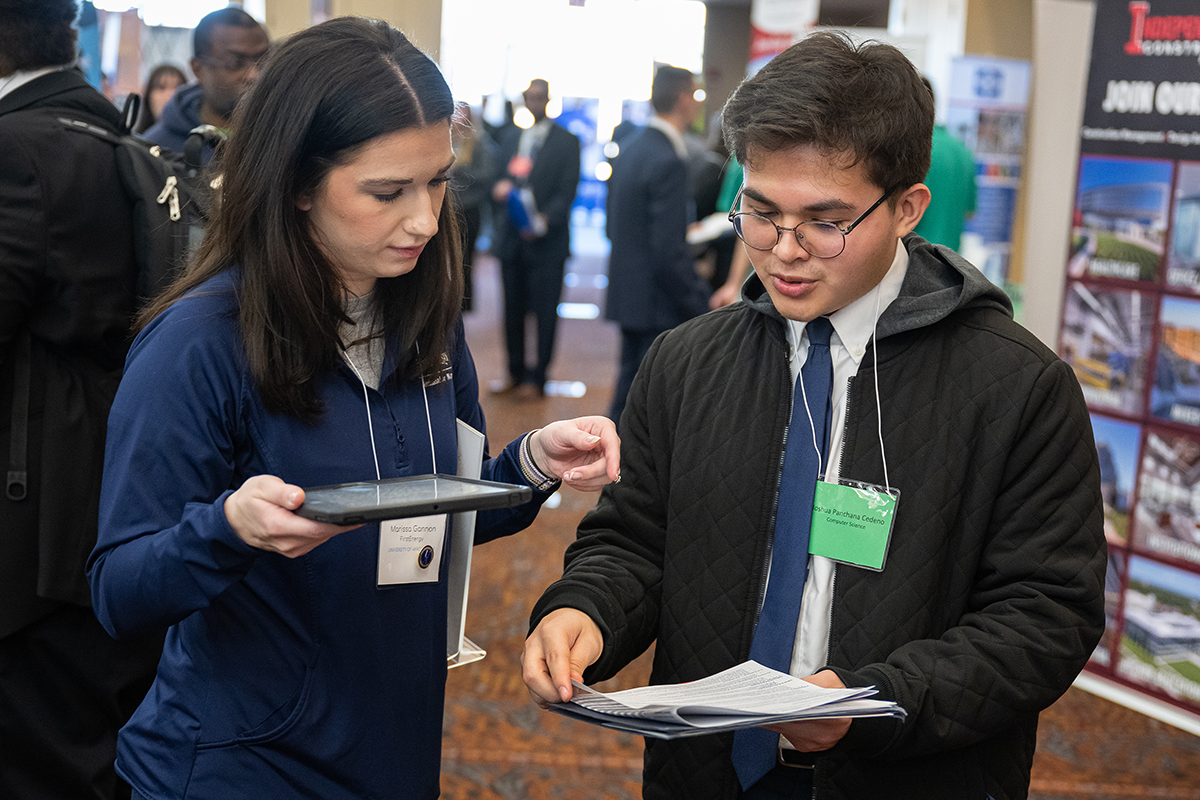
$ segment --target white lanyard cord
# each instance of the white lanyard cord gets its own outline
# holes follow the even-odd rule
[[[877,324],[880,313],[880,287],[878,283],[875,288],[876,294],[876,300],[871,344],[872,348],[874,371],[874,384],[877,407],[877,425],[885,483],[885,489],[889,494],[891,493],[882,428],[882,418],[879,383]]]
[[[808,402],[804,382],[801,374],[798,378],[800,385],[802,394],[802,398],[810,425],[810,429],[812,437],[812,442],[818,461],[818,475],[824,478],[825,470],[825,466],[820,448],[817,441],[817,436],[815,428],[815,423]],[[808,352],[811,353],[811,338]],[[794,323],[788,322],[793,325],[793,333],[795,334]],[[799,340],[799,336],[797,336],[797,343]]]
[[[886,491],[891,492],[882,427],[882,417],[879,384],[877,343],[876,338],[880,301],[880,287],[877,283],[875,288],[876,298],[872,337],[872,350],[874,369],[874,386],[877,409],[877,430],[880,445]],[[815,424],[808,402],[803,378],[799,379],[802,397],[809,420],[813,446],[818,458],[819,474],[823,476],[824,472],[820,448],[817,443]],[[797,342],[800,340],[800,335],[796,333],[794,322],[789,320],[792,330]]]
[[[367,415],[368,425],[377,480],[381,480],[381,475],[373,430],[373,424],[370,410],[368,388],[363,377],[354,363],[347,350],[343,347],[343,353],[347,362],[360,381],[363,389]],[[434,446],[434,442],[431,417],[426,386],[422,376],[421,384],[429,431],[433,471],[437,474],[436,450]],[[415,346],[419,356],[419,346]]]
[[[347,362],[359,379],[363,389],[367,415],[372,451],[377,480],[381,480],[381,476],[373,431],[373,425],[370,410],[368,388],[361,374],[350,356],[348,351],[344,349],[343,353]]]
[[[431,418],[426,384],[424,376],[420,376],[422,390],[427,418],[431,451],[433,472],[434,474],[438,473]],[[420,353],[419,344],[414,341],[414,346],[419,359]]]

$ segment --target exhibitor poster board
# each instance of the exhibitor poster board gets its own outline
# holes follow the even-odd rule
[[[977,199],[975,212],[965,225],[964,232],[973,235],[965,239],[960,252],[998,286],[1002,286],[1018,306],[1020,288],[1010,275],[1013,224],[1016,215],[1017,195],[1021,182],[1031,65],[1026,61],[968,54],[953,59],[946,123],[948,131],[967,146],[975,158]]]
[[[1109,559],[1105,591],[1107,628],[1081,682],[1093,675],[1107,697],[1200,733],[1200,8],[1194,0],[1097,0],[1066,274],[1059,354],[1074,370],[1090,408],[1100,463]]]

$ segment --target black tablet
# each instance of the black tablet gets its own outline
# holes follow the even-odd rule
[[[346,525],[442,513],[508,507],[522,504],[531,500],[532,490],[527,486],[464,478],[445,474],[425,475],[306,488],[304,502],[295,512],[301,516],[318,521]]]

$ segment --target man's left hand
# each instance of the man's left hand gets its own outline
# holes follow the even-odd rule
[[[620,480],[620,442],[614,422],[604,416],[590,416],[552,423],[533,433],[530,442],[530,452],[537,466],[546,473],[562,479],[567,486],[584,491],[597,491],[607,484]]]
[[[796,750],[804,752],[818,752],[830,749],[844,737],[850,726],[852,720],[845,718],[833,718],[831,719],[801,721],[775,724],[764,727],[785,737]],[[843,689],[845,686],[835,673],[828,669],[803,679],[813,684],[825,688]]]

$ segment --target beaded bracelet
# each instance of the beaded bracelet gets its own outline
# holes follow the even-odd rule
[[[532,456],[530,445],[531,437],[540,429],[536,429],[525,436],[519,447],[518,454],[519,467],[527,481],[536,489],[543,492],[552,490],[560,483],[560,479],[545,474],[536,464]]]

